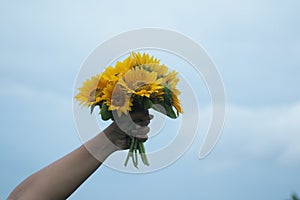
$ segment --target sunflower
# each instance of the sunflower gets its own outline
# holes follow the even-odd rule
[[[99,74],[92,77],[84,82],[82,87],[78,89],[79,91],[79,92],[75,97],[80,103],[80,105],[89,106],[93,105],[100,102],[101,100],[101,95],[102,91],[99,87],[98,89],[98,85],[101,81],[101,75]]]
[[[97,89],[100,89],[98,90],[103,91],[106,86],[110,81],[110,80],[105,78],[104,75],[104,73],[103,73],[99,75],[99,81],[98,79]]]
[[[173,71],[166,76],[162,78],[162,85],[163,85],[169,89],[172,93],[172,105],[174,106],[178,113],[183,113],[181,106],[180,100],[178,99],[178,95],[180,95],[180,91],[177,88],[177,84],[179,81],[179,79],[177,77],[178,72],[174,71]]]
[[[136,61],[135,60],[133,53],[131,53],[130,56],[129,56],[124,60],[121,62],[117,62],[116,66],[117,68],[118,63],[120,64],[118,65],[126,70],[129,70],[130,69],[134,66],[135,66]]]
[[[119,69],[115,67],[110,66],[108,67],[107,67],[105,71],[104,70],[103,75],[104,79],[115,82],[119,80],[119,78],[127,71],[119,70]]]
[[[118,84],[121,86],[129,93],[135,94],[135,95],[143,97],[144,96],[150,98],[151,94],[160,92],[163,87],[163,86],[159,84],[162,82],[162,79],[158,79],[157,74],[156,72],[150,72],[145,70],[141,68],[134,68],[130,70],[119,80]]]
[[[180,101],[177,96],[173,93],[172,94],[172,105],[174,106],[178,113],[183,113],[183,110],[182,110]]]
[[[176,77],[178,73],[179,72],[173,71],[167,75],[166,76],[162,78],[162,85],[163,85],[172,91],[172,93],[176,95],[177,97],[180,93],[180,92],[177,88],[177,84],[179,81],[180,80]]]
[[[150,71],[152,71],[157,72],[158,76],[158,77],[162,77],[166,76],[166,75],[168,72],[168,67],[164,65],[160,64],[146,64],[145,67],[147,69]]]
[[[176,109],[178,113],[182,113],[182,110],[178,96],[180,92],[177,88],[177,84],[179,80],[177,77],[178,73],[176,71],[168,72],[168,67],[159,63],[161,61],[145,53],[136,53],[132,52],[128,57],[121,62],[117,61],[115,65],[107,67],[103,73],[95,76],[83,83],[83,87],[79,88],[79,93],[74,97],[79,101],[81,105],[89,106],[93,107],[99,104],[102,110],[104,104],[107,111],[117,111],[118,115],[126,114],[133,109],[136,103],[140,104],[142,100],[147,102],[147,99],[153,102],[159,102],[166,106],[172,106]]]
[[[103,77],[108,80],[115,82],[117,82],[120,78],[121,77],[129,70],[134,66],[136,65],[136,60],[134,55],[136,54],[131,53],[129,57],[128,57],[124,60],[121,62],[117,61],[114,67],[111,66],[107,67],[103,73]]]
[[[157,59],[152,56],[150,58],[149,54],[143,53],[144,54],[136,53],[132,52],[129,56],[133,58],[133,63],[134,65],[132,66],[138,66],[148,64],[159,64],[160,62],[161,61]]]
[[[168,68],[164,65],[160,65],[160,60],[157,59],[152,56],[150,58],[149,54],[143,53],[144,54],[136,53],[132,52],[128,57],[121,62],[117,61],[114,67],[111,66],[107,67],[103,74],[103,77],[108,80],[115,82],[119,80],[123,75],[131,69],[138,66],[142,66],[149,71],[153,71],[157,72],[159,77],[160,77],[164,75],[168,72]]]
[[[105,100],[105,104],[108,106],[108,110],[114,111],[115,110],[116,110],[119,117],[124,113],[126,116],[130,110],[131,112],[132,101],[128,95],[126,93],[120,86],[113,83],[111,83],[107,85],[103,92],[103,99]]]
[[[122,61],[117,61],[115,66],[110,66],[105,69],[103,73],[94,76],[84,82],[78,93],[75,97],[81,105],[90,106],[92,112],[96,106],[100,106],[100,113],[102,120],[115,120],[113,113],[117,113],[118,117],[122,117],[124,115],[129,115],[129,112],[133,112],[142,110],[144,111],[151,108],[161,112],[163,111],[160,107],[164,108],[164,114],[173,119],[177,118],[183,111],[178,96],[180,92],[177,88],[177,84],[179,80],[177,77],[178,73],[175,71],[169,72],[168,67],[163,64],[161,64],[159,60],[145,53],[136,53],[132,52],[127,58]],[[139,152],[142,160],[145,165],[149,165],[143,143],[138,141],[138,139],[134,137],[130,137],[129,141],[130,145],[129,152],[124,164],[126,166],[130,157],[131,157],[136,168],[138,164],[138,152]]]

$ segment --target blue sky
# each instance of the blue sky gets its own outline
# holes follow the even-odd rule
[[[72,111],[73,84],[82,62],[97,45],[114,35],[133,29],[147,27],[159,27],[175,30],[187,35],[203,46],[216,64],[223,78],[227,97],[227,118],[222,137],[213,152],[205,160],[198,160],[197,155],[202,138],[198,137],[188,152],[174,164],[160,171],[143,175],[135,175],[123,173],[104,167],[99,170],[78,189],[70,199],[121,198],[129,199],[138,194],[145,199],[259,199],[285,199],[293,192],[300,192],[300,138],[299,134],[300,102],[299,84],[300,66],[300,14],[300,2],[295,0],[282,2],[268,1],[187,1],[182,2],[170,1],[130,1],[126,2],[98,1],[81,2],[77,1],[21,2],[6,1],[0,3],[1,28],[0,37],[1,45],[0,49],[1,125],[0,156],[1,160],[0,183],[0,199],[4,199],[19,182],[29,175],[79,146],[81,142],[76,132]]]

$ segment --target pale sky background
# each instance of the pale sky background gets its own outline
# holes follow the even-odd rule
[[[69,198],[73,199],[131,199],[137,196],[145,200],[156,199],[209,199],[280,200],[287,199],[292,192],[300,193],[300,95],[299,91],[300,59],[300,1],[258,1],[195,1],[128,1],[124,2],[102,1],[69,1],[27,2],[1,1],[0,6],[1,31],[0,36],[0,67],[1,72],[0,87],[1,129],[0,152],[1,163],[0,178],[0,199],[5,199],[13,188],[26,177],[81,145],[73,120],[72,109],[73,86],[76,75],[83,61],[98,44],[119,33],[133,29],[147,27],[160,27],[178,31],[192,38],[206,49],[218,68],[224,80],[227,98],[227,118],[222,137],[213,152],[205,160],[198,160],[197,155],[202,140],[200,135],[188,152],[174,164],[157,172],[141,175],[122,173],[103,166]]]

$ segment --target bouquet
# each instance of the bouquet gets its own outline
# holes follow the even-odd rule
[[[179,98],[180,91],[176,87],[179,80],[177,77],[178,72],[174,71],[169,72],[168,67],[163,64],[161,64],[159,60],[145,53],[133,53],[121,62],[116,62],[115,66],[110,66],[105,69],[105,71],[92,77],[84,82],[78,93],[75,97],[81,105],[91,107],[91,114],[95,107],[99,106],[100,110],[99,115],[101,115],[102,120],[115,120],[114,118],[113,112],[117,113],[117,117],[127,116],[130,112],[141,108],[146,110],[151,108],[163,113],[172,119],[177,118],[182,111]],[[130,147],[128,155],[125,161],[125,166],[126,166],[130,157],[132,158],[134,166],[137,167],[138,160],[137,156],[139,151],[142,160],[145,165],[149,165],[143,143],[138,141],[135,137],[129,136]]]

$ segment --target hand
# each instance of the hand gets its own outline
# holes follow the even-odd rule
[[[129,116],[125,117],[124,116],[115,120],[104,132],[108,139],[121,150],[129,149],[130,144],[129,143],[129,136],[133,136],[133,137],[137,138],[137,140],[141,142],[145,142],[148,138],[147,134],[150,130],[148,126],[148,125],[153,117],[154,116],[149,114],[148,110],[140,110],[132,112],[131,112]]]

